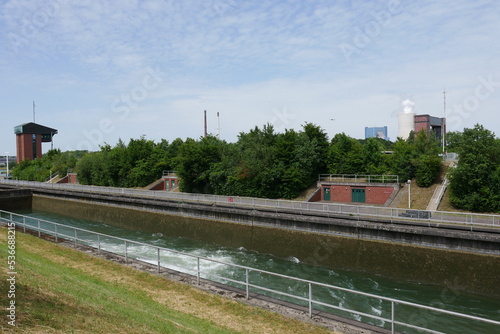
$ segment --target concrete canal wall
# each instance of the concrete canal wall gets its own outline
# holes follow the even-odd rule
[[[231,247],[241,247],[286,258],[293,256],[302,262],[337,269],[364,271],[396,279],[442,286],[447,295],[468,292],[489,295],[500,296],[498,277],[500,273],[499,239],[497,235],[486,233],[392,224],[378,220],[372,221],[361,221],[331,217],[297,215],[290,212],[275,212],[271,210],[256,210],[249,208],[168,201],[158,201],[116,196],[88,194],[49,193],[45,192],[33,195],[33,209],[48,211],[77,218],[104,222],[120,227],[173,236],[197,239]]]
[[[0,209],[10,211],[15,210],[30,209],[32,206],[32,194],[31,190],[27,189],[0,189]]]

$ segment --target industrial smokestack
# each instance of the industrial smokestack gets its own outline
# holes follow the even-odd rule
[[[204,111],[204,136],[206,139],[207,135],[207,113],[205,109]]]
[[[217,112],[217,127],[218,135],[218,139],[220,139],[220,129],[221,131],[220,125],[220,121],[219,112]]]

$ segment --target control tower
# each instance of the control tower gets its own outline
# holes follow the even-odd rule
[[[26,160],[33,160],[42,157],[42,142],[51,142],[54,135],[58,133],[57,130],[33,122],[17,125],[14,129],[16,136],[17,163]]]

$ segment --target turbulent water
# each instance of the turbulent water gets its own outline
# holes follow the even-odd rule
[[[240,248],[229,248],[214,244],[176,237],[170,237],[161,233],[149,233],[129,230],[109,225],[105,223],[71,218],[51,213],[43,212],[24,211],[19,213],[122,238],[171,249],[187,254],[291,276],[410,302],[445,309],[452,311],[500,321],[500,301],[496,299],[467,294],[454,289],[454,282],[450,282],[450,286],[442,287],[400,282],[366,273],[354,272],[309,266],[294,257],[285,259]],[[397,320],[420,326],[430,326],[433,330],[449,333],[500,333],[500,328],[493,325],[486,325],[470,320],[466,320],[400,305],[396,307]],[[391,315],[390,302],[358,295],[345,291],[332,290],[320,287],[314,287],[313,295],[315,300],[390,319]],[[297,294],[305,297],[309,294],[307,284],[278,278],[262,273],[250,272],[250,280],[275,290],[290,294]],[[213,275],[223,276],[229,279],[241,281],[245,281],[245,270],[225,265],[201,260],[199,265],[204,277],[243,287],[224,279],[216,279]],[[196,259],[187,255],[161,251],[161,265],[177,270],[194,274],[198,265]],[[157,265],[157,251],[142,245],[128,245],[128,255]],[[388,328],[389,324],[377,319],[372,319],[347,312],[320,308],[352,319],[360,320]],[[106,238],[100,238],[101,249],[124,254],[124,243]],[[77,236],[96,244],[97,238],[81,233]],[[308,302],[292,299],[287,299],[305,306]],[[60,227],[58,233],[70,233]],[[416,330],[404,329],[405,332],[417,333]],[[404,331],[400,326],[395,329]]]

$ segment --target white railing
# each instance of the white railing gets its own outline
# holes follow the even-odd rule
[[[399,175],[368,175],[346,174],[320,174],[318,177],[318,181],[337,182],[341,182],[352,183],[350,182],[359,183],[361,182],[366,183],[399,183]]]
[[[12,185],[22,187],[94,193],[156,199],[172,200],[182,202],[192,202],[210,204],[229,205],[237,207],[249,207],[255,209],[270,209],[278,211],[291,210],[298,214],[319,214],[329,217],[345,217],[361,219],[379,218],[394,222],[405,220],[423,222],[429,226],[433,223],[441,223],[466,226],[468,230],[473,231],[476,226],[500,227],[500,215],[488,214],[477,214],[456,212],[413,210],[395,208],[316,202],[305,202],[285,200],[279,200],[245,197],[173,192],[94,186],[90,186],[75,184],[57,184],[15,180],[0,180],[0,184]]]
[[[412,313],[426,311],[434,312],[432,317],[450,316],[471,321],[475,321],[483,325],[491,325],[500,326],[500,321],[460,313],[363,292],[323,283],[307,280],[212,259],[149,244],[112,236],[41,219],[0,210],[0,223],[7,224],[13,222],[18,229],[36,231],[39,238],[44,234],[52,235],[56,242],[63,240],[92,247],[100,253],[102,250],[123,256],[126,262],[132,259],[156,265],[159,274],[162,268],[168,268],[170,264],[161,255],[167,253],[190,258],[195,262],[190,268],[180,267],[181,271],[193,275],[199,286],[201,278],[226,284],[229,282],[244,288],[246,300],[250,298],[250,293],[266,292],[272,294],[273,298],[290,301],[290,299],[307,306],[309,318],[313,316],[313,311],[325,311],[324,308],[340,311],[345,314],[358,316],[361,321],[374,324],[365,318],[380,321],[379,327],[390,328],[392,334],[396,332],[396,326],[431,333],[443,333],[433,329],[428,326],[424,327],[403,319],[403,307],[412,309]],[[344,307],[342,301],[334,304],[320,300],[315,292],[325,288],[329,294],[335,292],[343,292],[357,296],[361,296],[376,300],[387,306],[385,311],[371,309],[371,313],[357,309]],[[304,294],[294,294],[277,290],[262,284],[252,277],[251,273],[267,276],[302,285]],[[242,273],[241,278],[219,274],[201,270],[200,262],[207,262],[222,265],[232,269],[224,272],[228,274],[238,270]],[[111,239],[121,245],[121,249],[105,249],[103,243],[105,239],[108,243]],[[146,248],[152,250],[153,257],[144,254]],[[140,253],[134,254],[133,246],[140,246]],[[425,321],[425,315],[423,321],[416,321],[416,323],[432,324],[432,321]],[[301,289],[290,289],[295,292]],[[179,270],[179,266],[175,266],[175,270]]]

